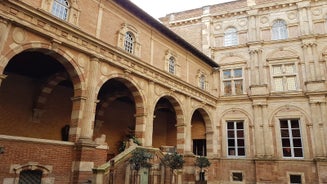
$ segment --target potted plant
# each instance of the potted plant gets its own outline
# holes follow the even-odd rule
[[[175,153],[170,153],[166,154],[162,160],[162,163],[166,166],[170,168],[171,173],[172,177],[171,179],[171,183],[173,183],[174,177],[174,171],[178,169],[182,169],[183,167],[184,162],[185,162],[183,157],[182,155],[177,153],[178,152],[173,152]]]
[[[206,183],[205,178],[205,173],[204,168],[209,167],[211,164],[209,160],[205,156],[201,156],[196,158],[195,166],[199,167],[200,169],[199,178],[199,182],[197,183]]]
[[[152,164],[148,161],[153,157],[152,153],[148,152],[146,149],[140,148],[136,148],[132,153],[132,155],[130,159],[129,160],[129,164],[130,162],[131,169],[136,171],[134,174],[134,184],[137,179],[137,177],[136,177],[139,172],[140,169],[143,168],[151,168]]]

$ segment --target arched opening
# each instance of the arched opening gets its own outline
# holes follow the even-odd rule
[[[129,83],[122,79],[110,79],[102,86],[99,92],[98,97],[99,102],[98,102],[97,106],[94,129],[94,138],[100,137],[102,134],[106,135],[106,142],[110,148],[108,154],[108,160],[128,147],[129,139],[132,139],[136,144],[140,142],[136,138],[135,133],[136,117],[135,119],[136,109],[135,99],[129,88],[125,83]]]
[[[206,131],[205,122],[199,110],[197,110],[193,113],[191,121],[192,128],[191,131],[191,137],[193,145],[193,153],[196,155],[202,156],[206,156],[207,155],[206,136]]]
[[[163,97],[156,104],[154,112],[153,129],[152,143],[153,147],[160,148],[176,149],[177,143],[177,131],[176,126],[177,122],[175,109],[169,99],[165,97]]]
[[[14,56],[5,68],[3,73],[8,76],[3,81],[0,88],[0,134],[16,136],[20,136],[45,139],[59,140],[63,140],[62,129],[65,125],[69,125],[71,121],[72,107],[71,97],[74,95],[74,87],[68,73],[63,65],[55,57],[45,54],[44,50],[27,50]],[[68,132],[65,133],[67,138]]]

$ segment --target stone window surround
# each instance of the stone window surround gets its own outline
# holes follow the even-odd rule
[[[245,92],[245,65],[243,64],[239,65],[238,63],[237,65],[230,66],[232,65],[226,66],[221,66],[220,70],[221,88],[221,95],[224,96],[228,96],[243,95]],[[232,94],[230,95],[225,95],[224,88],[224,81],[223,71],[226,70],[231,70],[238,69],[241,68],[242,70],[242,77],[236,79],[242,80],[242,85],[243,89],[242,90],[242,94],[236,94],[235,92],[235,88],[232,84]],[[234,81],[234,80],[233,76],[229,81]]]
[[[126,23],[123,23],[121,26],[121,27],[117,34],[118,34],[118,39],[117,46],[123,50],[125,50],[125,43],[126,33],[130,32],[134,36],[133,53],[130,53],[138,57],[140,57],[141,53],[141,45],[139,39],[139,35],[137,29],[133,26]]]

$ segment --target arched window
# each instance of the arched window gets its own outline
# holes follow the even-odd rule
[[[130,52],[128,53],[133,53],[134,47],[134,37],[132,33],[128,31],[127,33],[126,31],[124,43],[124,47],[125,51]]]
[[[206,86],[206,78],[204,74],[202,74],[201,76],[200,74],[199,81],[199,87],[204,90],[205,90]]]
[[[69,7],[69,4],[67,0],[55,0],[53,1],[52,10],[52,14],[57,17],[63,20],[67,20]]]
[[[172,55],[169,59],[168,66],[168,72],[172,74],[175,74],[175,66],[176,64],[175,59]]]
[[[238,43],[238,37],[236,28],[232,27],[231,27],[227,29],[226,28],[224,35],[224,46],[230,46],[237,45]]]
[[[285,21],[281,19],[279,19],[275,21],[274,22],[272,26],[272,40],[288,39],[286,38],[288,38],[287,25]]]
[[[21,171],[19,176],[19,180],[18,184],[25,184],[30,183],[37,184],[41,184],[42,176],[42,171],[40,170],[25,170]]]

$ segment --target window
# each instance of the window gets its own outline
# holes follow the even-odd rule
[[[243,173],[241,172],[233,172],[232,175],[232,181],[236,181],[241,182],[243,181]]]
[[[69,7],[69,4],[67,0],[55,0],[53,1],[52,10],[52,14],[57,17],[63,20],[67,20]]]
[[[172,55],[169,59],[168,66],[168,72],[172,74],[175,74],[175,66],[176,64],[175,59]]]
[[[134,47],[134,37],[132,33],[130,32],[126,32],[125,37],[124,43],[124,47],[125,51],[130,52],[128,53],[133,53]]]
[[[290,63],[292,64],[282,64],[274,65],[273,64],[272,69],[273,87],[275,91],[292,91],[297,90],[297,72],[296,67],[294,63]]]
[[[272,40],[288,39],[286,38],[288,38],[287,27],[286,22],[283,20],[279,19],[275,21],[272,26]]]
[[[288,158],[301,158],[303,157],[303,153],[302,142],[300,126],[299,121],[298,119],[289,119],[285,120],[280,120],[280,124],[281,140],[282,145],[283,157]]]
[[[237,45],[238,43],[238,37],[236,28],[232,28],[234,27],[226,29],[224,37],[224,46],[230,46]]]
[[[205,90],[206,86],[206,78],[204,74],[202,74],[201,76],[200,74],[199,81],[199,87],[204,90]]]
[[[238,95],[243,94],[243,73],[242,68],[239,68],[235,69],[229,69],[223,70],[223,75],[222,80],[223,78],[223,91],[224,95]]]
[[[244,125],[243,121],[228,121],[227,124],[227,143],[228,149],[227,147],[228,155],[228,156],[237,157],[241,156],[241,157],[245,156],[245,142],[244,129]]]
[[[30,183],[37,184],[41,184],[42,175],[42,171],[38,170],[23,170],[25,171],[21,171],[19,176],[19,180],[18,184],[25,184]]]
[[[301,175],[299,175],[291,174],[290,177],[290,184],[302,184],[302,180]]]
[[[196,155],[202,156],[206,156],[206,140],[204,139],[193,139],[193,153]]]

